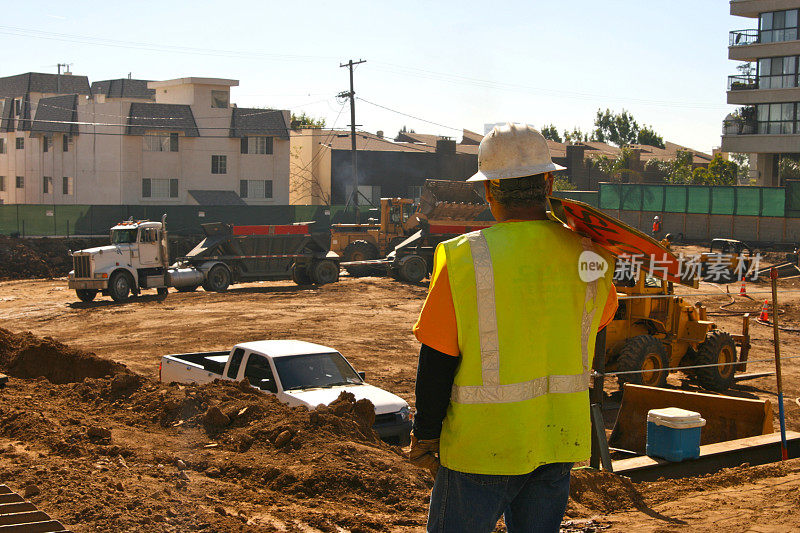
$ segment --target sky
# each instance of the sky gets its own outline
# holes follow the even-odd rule
[[[0,46],[7,51],[0,63],[0,77],[27,72],[57,72],[57,63],[69,63],[71,72],[88,76],[90,81],[126,77],[157,80],[195,76],[237,79],[240,85],[232,89],[231,100],[242,107],[272,107],[325,119],[327,127],[345,128],[350,124],[349,105],[336,94],[349,89],[348,71],[339,65],[351,59],[367,61],[354,69],[358,129],[394,136],[403,125],[418,132],[450,136],[460,141],[462,127],[483,134],[484,124],[510,121],[591,131],[597,109],[629,110],[640,125],[651,125],[664,139],[704,151],[719,147],[722,119],[736,107],[725,104],[726,76],[736,74],[736,62],[727,59],[728,31],[756,27],[755,20],[729,16],[729,2],[718,0],[656,2],[652,0],[493,1],[318,2],[138,0],[134,2],[42,1],[5,4],[0,29]]]

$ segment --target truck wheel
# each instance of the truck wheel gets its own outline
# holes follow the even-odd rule
[[[707,335],[706,339],[698,348],[695,359],[695,364],[699,365],[710,364],[735,363],[737,358],[735,342],[729,333],[718,330],[712,330]],[[725,366],[698,368],[694,370],[700,385],[705,389],[718,392],[725,392],[733,382],[736,365],[730,364]]]
[[[623,374],[618,376],[618,381],[621,387],[625,383],[661,387],[666,386],[668,371],[660,370],[668,367],[668,357],[664,345],[657,339],[650,335],[641,335],[631,338],[626,341],[621,350],[617,362],[617,371],[637,371],[642,370],[646,372],[631,374]]]
[[[85,302],[89,302],[93,301],[99,291],[92,289],[76,289],[77,296],[81,301]]]
[[[293,264],[291,271],[292,276],[292,280],[298,285],[303,286],[312,285],[313,283],[307,271],[306,267],[295,264]]]
[[[129,273],[122,271],[116,271],[111,277],[109,281],[108,292],[112,299],[116,302],[122,302],[127,300],[133,288],[133,281]]]
[[[427,263],[424,258],[417,255],[410,255],[399,259],[398,273],[401,280],[412,283],[419,283],[427,276]]]
[[[196,291],[199,286],[197,285],[190,285],[192,286],[188,286],[178,287],[176,289],[177,291],[182,293],[185,292],[192,292]]]
[[[231,276],[229,271],[223,264],[216,264],[208,271],[205,282],[203,284],[204,289],[209,292],[223,292],[227,290],[231,281]]]
[[[376,247],[370,242],[363,240],[356,240],[347,245],[343,252],[343,258],[345,262],[356,261],[374,260],[378,258],[379,253]],[[368,266],[351,266],[346,268],[347,273],[354,277],[360,277],[372,274],[372,268]]]
[[[311,278],[314,283],[318,285],[322,285],[338,281],[339,275],[339,267],[333,260],[326,259],[312,264],[311,274]]]

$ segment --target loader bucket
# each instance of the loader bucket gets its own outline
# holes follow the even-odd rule
[[[649,410],[670,407],[676,407],[700,413],[707,423],[701,430],[701,445],[773,433],[772,407],[769,400],[757,400],[636,385],[625,384],[622,402],[609,441],[609,447],[644,454],[646,449],[647,414]]]
[[[487,209],[487,205],[472,183],[446,180],[429,180],[425,182],[420,199],[419,213],[429,220],[472,220]]]

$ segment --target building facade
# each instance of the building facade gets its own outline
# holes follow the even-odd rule
[[[284,205],[289,203],[289,111],[240,108],[230,104],[230,88],[238,85],[238,81],[214,78],[184,78],[162,81],[122,79],[95,82],[90,86],[86,76],[29,73],[0,79],[0,203],[16,204],[193,205]]]
[[[798,13],[800,9],[800,0],[731,0],[730,14],[750,19],[757,27],[749,29],[732,31],[729,37],[729,59],[741,62],[738,67],[739,74],[728,77],[727,102],[741,107],[727,116],[723,124],[722,151],[750,154],[750,177],[760,186],[783,186],[779,173],[780,160],[786,157],[797,158],[800,154],[800,40],[798,26]]]

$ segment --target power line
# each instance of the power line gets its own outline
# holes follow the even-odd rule
[[[457,131],[463,131],[463,128],[457,128],[428,120],[395,110],[385,106],[372,102],[360,97],[358,97],[359,100],[371,105],[387,110],[400,115],[404,116],[427,123],[438,126]]]

